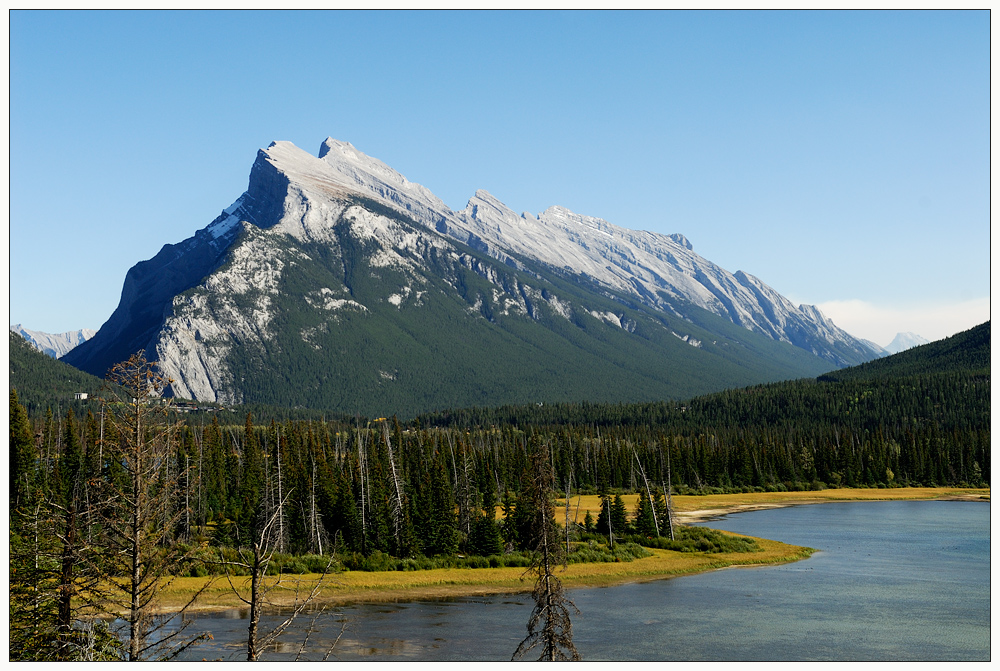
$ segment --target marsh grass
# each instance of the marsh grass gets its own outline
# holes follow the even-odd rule
[[[427,570],[343,571],[329,577],[318,598],[318,603],[335,603],[397,601],[509,593],[530,592],[532,585],[523,568],[507,566],[486,568],[432,568]],[[682,552],[648,547],[648,556],[629,561],[570,564],[565,570],[560,567],[558,574],[566,587],[599,586],[672,577],[725,568],[786,563],[808,558],[813,549],[721,531],[727,536],[747,539],[760,549],[750,552]],[[675,509],[689,519],[754,508],[831,501],[923,499],[990,499],[990,489],[952,488],[900,488],[896,489],[836,489],[803,492],[760,492],[703,496],[673,496]],[[176,611],[199,588],[212,581],[212,577],[178,577],[161,593],[158,606],[164,612]],[[201,610],[225,610],[242,606],[226,582],[215,579],[205,591],[197,606]],[[316,573],[299,575],[267,576],[268,581],[283,580],[283,585],[274,591],[276,603],[293,602],[296,594],[307,593],[319,578]],[[580,521],[587,510],[600,511],[600,501],[598,496],[582,496],[580,502]],[[623,495],[631,513],[638,495]],[[571,498],[571,511],[576,509],[578,496]]]
[[[329,577],[317,598],[317,603],[336,603],[394,601],[507,593],[530,592],[533,584],[522,567],[476,568],[443,568],[420,571],[344,571]],[[707,553],[644,549],[647,556],[629,561],[569,564],[567,568],[556,571],[566,587],[609,585],[631,581],[670,577],[729,567],[789,562],[807,558],[814,550],[757,538],[761,551],[752,553]],[[169,612],[181,606],[192,593],[212,579],[207,577],[179,577],[161,593],[158,603],[160,611]],[[319,578],[318,574],[268,576],[269,585],[280,578],[283,584],[272,593],[276,604],[293,603],[297,594],[307,593]],[[205,591],[198,604],[199,610],[221,610],[242,607],[227,583],[216,579]],[[249,590],[249,582],[244,585],[237,581],[237,588]]]

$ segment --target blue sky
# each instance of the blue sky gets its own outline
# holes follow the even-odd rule
[[[939,339],[989,319],[990,31],[988,12],[261,12],[10,12],[10,322],[52,333],[101,326],[117,305],[127,269],[206,225],[245,190],[256,150],[285,139],[315,154],[327,135],[347,141],[430,189],[456,210],[478,189],[486,189],[519,213],[558,205],[629,228],[687,235],[698,253],[723,267],[754,274],[796,303],[816,304],[849,332],[885,346],[899,330]]]

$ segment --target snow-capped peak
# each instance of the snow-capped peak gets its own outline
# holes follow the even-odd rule
[[[892,354],[895,354],[920,345],[926,344],[930,341],[917,334],[910,332],[899,332],[894,338],[890,344],[885,347],[885,350]]]
[[[508,264],[521,267],[518,258],[538,261],[571,273],[583,275],[613,291],[628,294],[657,309],[674,312],[677,298],[725,317],[750,330],[797,345],[839,364],[848,363],[833,349],[820,353],[838,340],[865,357],[879,354],[868,344],[851,337],[810,306],[797,307],[755,277],[742,273],[733,274],[696,254],[690,241],[680,233],[668,235],[622,228],[600,218],[578,214],[563,206],[552,206],[535,216],[517,213],[486,190],[478,190],[462,211],[454,212],[425,187],[410,180],[381,161],[359,151],[351,143],[328,137],[315,157],[287,142],[274,142],[258,156],[263,183],[274,170],[288,178],[296,190],[319,190],[325,197],[352,192],[375,198],[405,213],[430,228],[472,246]],[[279,194],[270,188],[254,188],[251,174],[250,205],[268,200],[276,205]],[[805,341],[818,336],[819,345]]]

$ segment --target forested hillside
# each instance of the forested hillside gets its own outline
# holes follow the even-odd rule
[[[942,374],[952,372],[983,372],[988,375],[990,368],[990,349],[991,321],[987,322],[951,337],[916,347],[886,358],[878,359],[856,366],[830,372],[818,378],[825,381],[841,381],[855,379],[875,379],[923,374]]]
[[[48,408],[57,414],[72,406],[78,415],[87,404],[73,399],[76,393],[86,393],[91,396],[97,393],[103,383],[101,379],[47,356],[33,347],[19,334],[10,331],[10,357],[9,384],[11,388],[17,389],[22,403],[32,416],[42,415]]]
[[[925,373],[873,379],[856,376],[838,382],[807,380],[733,390],[676,403],[621,405],[573,404],[470,409],[424,416],[407,423],[382,419],[273,420],[235,412],[177,417],[173,468],[186,474],[174,505],[189,507],[191,527],[211,526],[220,539],[228,539],[228,522],[238,519],[248,480],[261,481],[275,501],[291,492],[285,507],[288,548],[317,551],[322,538],[338,539],[343,546],[365,554],[376,549],[396,554],[433,553],[466,546],[474,518],[520,490],[531,441],[549,446],[558,488],[589,492],[636,491],[643,487],[642,474],[662,490],[668,472],[675,492],[690,492],[871,486],[989,485],[990,478],[990,373],[980,365],[987,341],[978,336],[981,328],[953,342],[949,361],[974,361],[976,369],[950,363],[935,373],[933,366],[913,363],[920,351],[937,358],[938,343],[890,357]],[[34,477],[44,483],[74,431],[84,453],[93,455],[98,428],[95,413],[62,422],[35,420]],[[390,532],[393,507],[405,509],[409,531],[402,537]],[[97,476],[113,465],[88,459]],[[446,541],[431,526],[447,525]]]

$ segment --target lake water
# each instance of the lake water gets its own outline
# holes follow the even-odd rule
[[[990,508],[987,502],[896,501],[830,503],[734,514],[704,525],[820,549],[810,559],[781,566],[724,570],[691,576],[611,587],[568,590],[580,613],[572,616],[574,643],[584,660],[709,661],[870,660],[927,661],[990,660]],[[289,643],[263,657],[270,660],[293,659],[310,628],[305,659],[322,659],[340,634],[330,660],[508,660],[522,638],[532,605],[529,594],[430,601],[340,606],[316,617],[303,615],[281,638]],[[214,640],[190,650],[185,659],[245,659],[246,622],[238,611],[196,617],[191,629],[212,631]],[[278,618],[263,617],[262,628],[266,632]]]

